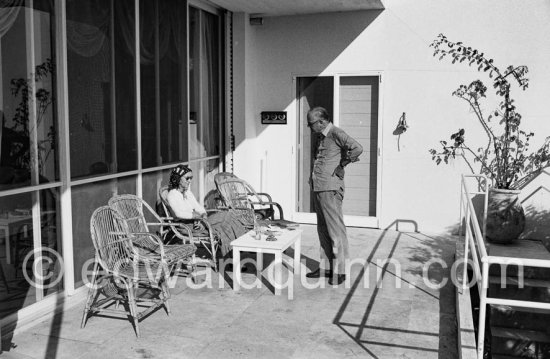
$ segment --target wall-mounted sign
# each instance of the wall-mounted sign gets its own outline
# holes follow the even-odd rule
[[[261,112],[261,123],[264,124],[287,124],[287,115],[286,111],[263,111],[265,112]]]

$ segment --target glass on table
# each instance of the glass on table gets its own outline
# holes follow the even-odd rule
[[[261,239],[261,226],[255,219],[254,221],[254,239],[259,240]]]

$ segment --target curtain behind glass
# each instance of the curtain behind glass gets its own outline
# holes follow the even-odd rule
[[[219,154],[219,137],[220,113],[220,79],[219,60],[220,56],[219,45],[219,17],[204,11],[204,18],[202,30],[204,42],[202,47],[203,53],[200,60],[204,62],[202,82],[204,95],[202,103],[203,105],[203,121],[204,130],[202,133],[202,142],[206,150],[206,155],[210,156]]]
[[[187,36],[186,28],[187,18],[187,5],[185,1],[173,0],[140,0],[140,41],[141,101],[142,150],[142,162],[143,168],[153,167],[167,163],[188,161],[187,95],[187,67],[186,58]]]
[[[1,84],[0,99],[0,190],[23,187],[59,180],[57,148],[57,122],[54,97],[55,93],[55,76],[54,29],[55,21],[50,2],[37,0],[33,2],[33,11],[25,13],[24,9],[30,5],[22,1],[0,1],[0,80]],[[33,45],[34,58],[29,58],[28,45]],[[29,32],[31,22],[36,32]]]
[[[11,28],[18,16],[19,12],[21,8],[24,4],[23,0],[15,0],[13,1],[6,1],[0,2],[0,37],[3,37]]]
[[[133,0],[67,0],[67,49],[70,143],[71,175],[73,179],[105,173],[116,173],[137,169],[137,159],[135,77],[134,4]]]
[[[191,8],[190,15],[190,104],[190,155],[192,159],[201,158],[220,154],[219,144],[220,140],[220,123],[221,119],[220,96],[220,30],[220,20],[218,16],[202,10]]]

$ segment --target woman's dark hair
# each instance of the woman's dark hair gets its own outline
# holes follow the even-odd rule
[[[181,178],[182,177],[187,173],[192,172],[192,171],[188,166],[184,165],[179,165],[174,168],[173,169],[170,175],[168,189],[169,187],[169,190],[178,188]]]

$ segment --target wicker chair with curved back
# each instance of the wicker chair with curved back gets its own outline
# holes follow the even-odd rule
[[[214,175],[214,180],[216,187],[222,198],[224,203],[229,207],[236,208],[253,208],[254,215],[257,220],[275,220],[275,208],[277,208],[279,220],[284,220],[284,216],[282,208],[280,204],[273,201],[269,194],[261,192],[256,192],[250,184],[231,173],[227,172],[222,172]],[[245,209],[244,215],[249,215]],[[248,220],[253,220],[253,218]]]
[[[140,336],[138,321],[163,305],[169,315],[170,312],[168,301],[170,296],[167,285],[167,280],[169,272],[163,245],[159,238],[151,235],[151,241],[156,242],[157,248],[153,255],[146,255],[139,252],[133,244],[133,236],[129,231],[125,222],[118,212],[109,206],[104,206],[95,210],[90,219],[90,226],[91,236],[95,249],[95,263],[86,303],[83,315],[81,327],[85,326],[88,316],[95,313],[105,313],[130,316],[134,324],[137,337]],[[122,310],[118,309],[120,301],[126,303]],[[117,304],[115,308],[111,308],[113,301]],[[139,312],[138,308],[147,307]],[[141,303],[151,303],[148,306]]]
[[[184,265],[190,267],[191,274],[194,275],[195,259],[195,253],[196,249],[193,243],[193,235],[189,226],[182,223],[172,223],[169,219],[160,217],[145,201],[136,195],[128,194],[114,196],[110,198],[108,203],[110,207],[117,211],[125,221],[129,231],[133,234],[133,243],[139,250],[148,253],[157,246],[156,241],[150,240],[158,234],[163,243],[166,254],[166,259],[171,270]],[[183,239],[181,244],[171,244],[168,235],[174,227],[177,227],[179,232],[187,234]],[[148,223],[145,212],[152,221]]]
[[[157,212],[161,211],[161,214],[166,221],[175,225],[184,223],[191,229],[192,234],[191,239],[194,244],[198,246],[202,246],[208,253],[211,257],[210,263],[217,272],[217,255],[219,244],[209,222],[203,219],[187,219],[177,218],[174,214],[167,200],[168,188],[166,185],[159,188],[159,204]],[[176,226],[168,227],[169,233],[165,236],[173,238],[178,238],[182,240],[186,240],[189,238],[187,232],[183,232]]]

